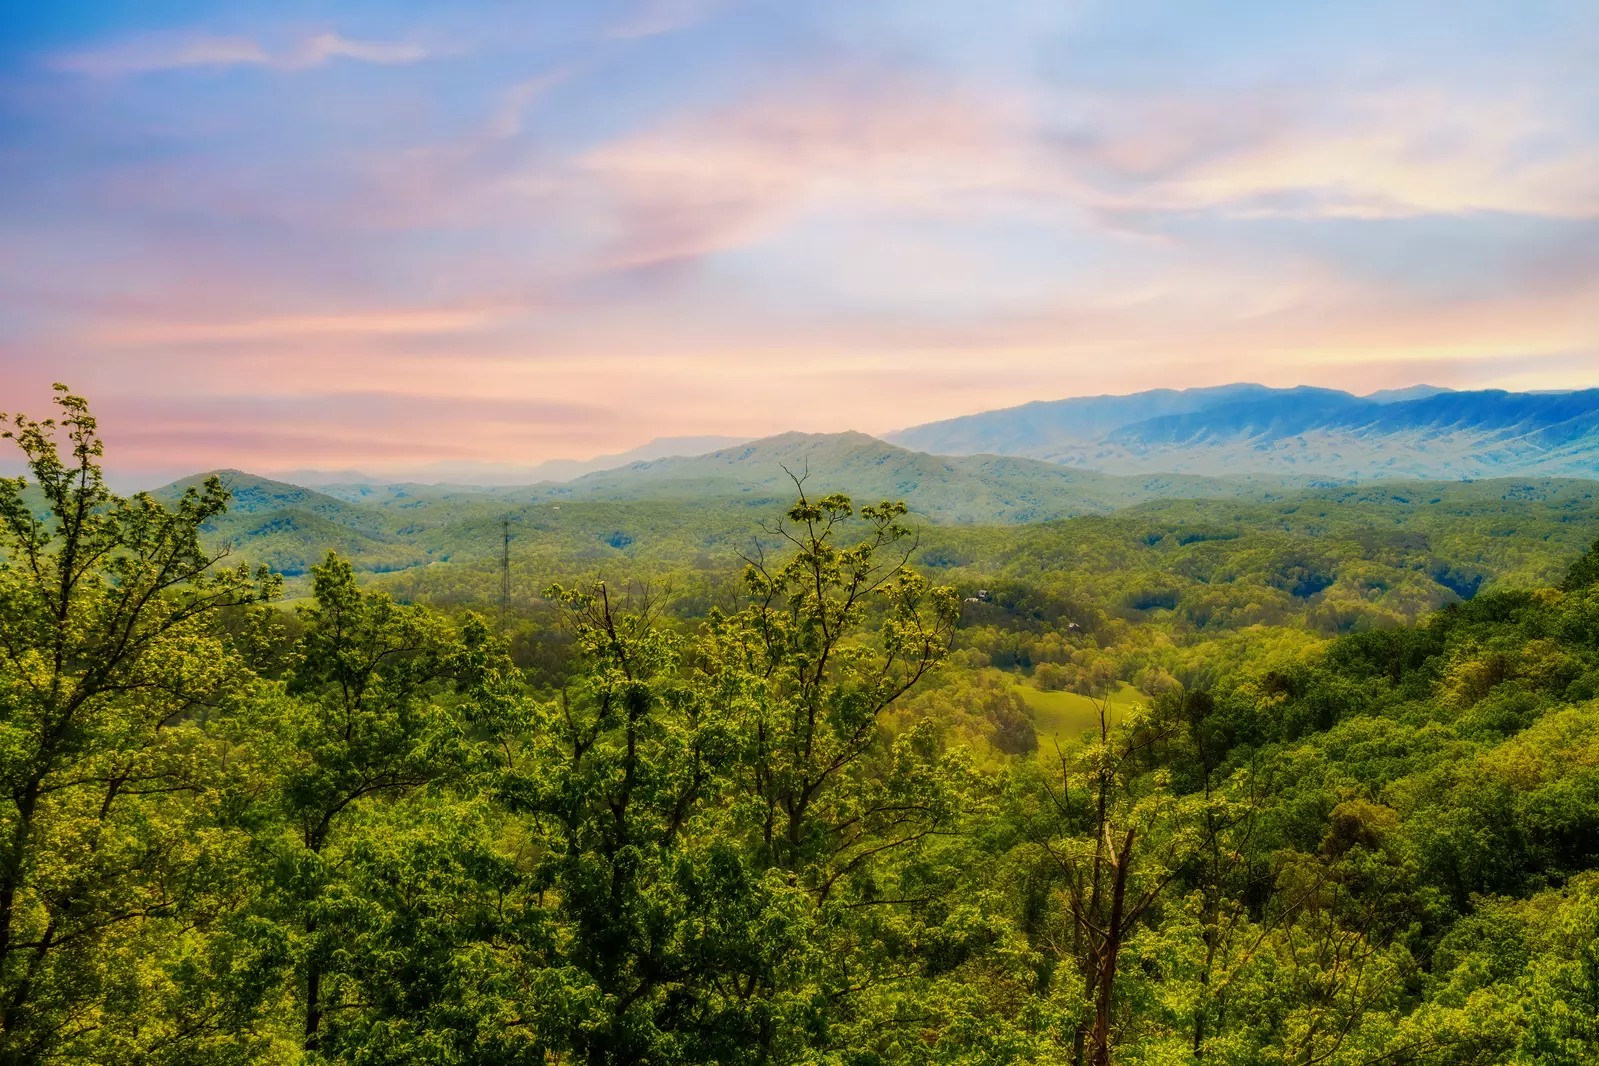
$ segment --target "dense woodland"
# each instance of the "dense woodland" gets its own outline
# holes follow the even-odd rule
[[[219,478],[122,499],[104,487],[96,426],[83,400],[62,391],[56,419],[7,421],[30,472],[0,487],[0,1063],[804,1063],[1573,1064],[1599,1061],[1599,554],[1592,485],[1336,487],[1267,498],[1164,501],[1043,525],[936,527],[893,501],[861,506],[803,479],[789,502],[593,501],[519,510],[514,595],[502,604],[494,564],[504,505],[478,502],[454,525],[416,511],[408,535],[383,511],[242,511]],[[355,549],[282,565],[366,521]]]

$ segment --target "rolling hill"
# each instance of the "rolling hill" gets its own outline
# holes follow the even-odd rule
[[[789,433],[693,457],[677,457],[641,462],[616,470],[587,475],[559,487],[543,490],[549,498],[610,500],[714,496],[760,497],[783,502],[794,496],[794,476],[802,477],[809,491],[845,492],[860,500],[904,499],[915,512],[942,523],[1023,523],[1090,513],[1103,513],[1146,500],[1172,496],[1230,496],[1256,491],[1250,483],[1238,480],[1184,476],[1116,477],[1026,458],[986,455],[945,457],[898,447],[861,433],[819,434]]]
[[[1131,520],[1150,507],[1195,515],[1206,529],[1247,518],[1245,525],[1283,528],[1312,519],[1300,535],[1315,538],[1315,523],[1331,520],[1384,527],[1437,521],[1437,538],[1470,525],[1479,532],[1446,553],[1465,573],[1499,549],[1498,526],[1513,530],[1532,511],[1539,520],[1588,529],[1597,486],[1591,481],[1521,478],[1449,483],[1388,479],[1376,485],[1271,472],[1223,478],[1183,474],[1113,475],[1021,456],[942,457],[898,447],[859,433],[809,435],[792,433],[695,456],[654,459],[560,483],[502,488],[437,485],[350,485],[323,492],[234,471],[219,472],[235,495],[232,510],[206,531],[238,557],[298,576],[331,548],[367,572],[389,572],[454,561],[478,568],[497,564],[505,523],[509,521],[516,555],[540,574],[560,573],[646,559],[693,566],[746,549],[795,494],[791,471],[814,493],[843,491],[863,501],[903,498],[916,513],[941,566],[971,555],[961,539],[964,528],[983,541],[1005,526],[1035,529],[1052,520],[1106,516]],[[1297,412],[1247,413],[1255,432],[1286,432],[1360,411],[1367,402],[1334,393],[1307,396]],[[1173,447],[1202,435],[1202,411],[1153,419],[1137,428],[1143,440],[1164,440]],[[1378,406],[1455,402],[1472,394],[1440,394]],[[159,490],[170,499],[202,474]],[[1500,560],[1493,572],[1510,574],[1521,564]]]
[[[217,542],[253,562],[265,562],[289,576],[302,574],[329,549],[338,550],[364,571],[387,571],[497,551],[501,521],[509,517],[604,554],[633,542],[632,526],[643,521],[657,541],[675,525],[685,526],[685,541],[710,543],[754,528],[794,499],[792,472],[803,477],[808,492],[846,492],[861,502],[903,498],[924,521],[948,525],[1017,524],[1113,511],[1146,501],[1177,497],[1268,498],[1291,484],[1281,477],[1223,479],[1176,475],[1112,476],[1027,458],[990,456],[938,457],[897,447],[860,433],[812,434],[790,433],[697,456],[648,460],[562,482],[515,487],[344,484],[320,491],[234,470],[215,471],[234,494],[230,511],[206,529]],[[201,473],[156,490],[157,498],[172,499],[208,475]]]
[[[360,569],[377,572],[407,568],[429,561],[429,554],[409,543],[397,530],[395,521],[379,509],[358,506],[306,488],[234,470],[220,470],[191,476],[156,490],[151,494],[161,500],[175,500],[187,489],[215,473],[232,494],[228,512],[204,526],[213,543],[254,564],[265,564],[287,576],[302,575],[329,550],[338,551]]]
[[[835,434],[788,433],[695,456],[675,456],[639,462],[563,482],[498,488],[451,485],[341,485],[325,487],[325,493],[352,505],[374,504],[389,509],[406,508],[419,516],[445,506],[488,504],[526,505],[546,501],[737,500],[743,503],[789,501],[795,493],[793,476],[803,477],[809,492],[846,492],[859,500],[904,499],[915,512],[940,523],[1021,523],[1109,511],[1156,498],[1254,495],[1309,481],[1285,477],[1237,478],[1154,475],[1113,476],[1023,457],[986,455],[951,457],[932,455],[889,444],[865,434],[848,432]]]

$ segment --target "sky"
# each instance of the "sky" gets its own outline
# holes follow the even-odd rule
[[[620,451],[658,436],[891,429],[1037,399],[1244,381],[1368,391],[1423,382],[1461,388],[1555,389],[1599,386],[1599,3],[1569,2],[914,0],[548,0],[478,3],[55,0],[0,8],[0,410],[44,412],[53,380],[87,396],[103,422],[110,466],[148,471],[347,469],[397,474],[457,462],[526,463]]]

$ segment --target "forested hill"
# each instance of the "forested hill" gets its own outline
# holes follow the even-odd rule
[[[1252,495],[1310,481],[1279,476],[1232,478],[1159,475],[1110,476],[1025,458],[990,456],[942,457],[899,447],[858,432],[829,434],[787,433],[694,456],[674,456],[632,463],[565,482],[491,488],[450,485],[337,484],[322,486],[322,492],[351,502],[397,503],[447,499],[525,504],[548,500],[601,501],[736,498],[746,501],[781,501],[794,491],[794,478],[866,499],[903,498],[915,512],[939,523],[1028,522],[1112,510],[1156,498]]]
[[[764,515],[793,494],[795,474],[810,488],[845,492],[862,499],[903,499],[922,519],[941,524],[1013,524],[1108,512],[1154,499],[1200,497],[1264,499],[1296,483],[1295,478],[1206,478],[1183,475],[1110,476],[1030,459],[987,456],[945,458],[909,451],[857,433],[813,435],[788,434],[696,456],[643,461],[568,481],[519,487],[346,483],[315,490],[235,470],[215,471],[234,496],[229,512],[212,520],[207,531],[248,557],[290,574],[302,573],[327,550],[336,550],[369,571],[402,569],[476,550],[491,541],[502,517],[524,515],[531,509],[553,516],[560,505],[586,504],[589,516],[614,514],[619,504],[633,516],[670,512],[665,524],[699,528],[698,508],[734,509],[733,528],[745,530],[756,513]],[[155,490],[156,498],[172,501],[208,475],[198,474]],[[636,538],[611,528],[595,534],[622,543]]]
[[[234,470],[214,471],[230,494],[228,511],[211,518],[204,529],[211,541],[249,561],[292,576],[305,573],[310,564],[332,551],[357,562],[361,569],[371,571],[397,570],[424,564],[435,556],[416,542],[415,529],[380,508],[355,504],[306,488]],[[155,498],[169,503],[180,499],[185,491],[202,486],[210,474],[198,474],[154,491]]]
[[[990,453],[1031,457],[1120,475],[1157,470],[1202,474],[1275,473],[1341,478],[1480,478],[1513,475],[1599,477],[1599,389],[1566,393],[1453,392],[1424,387],[1365,397],[1319,388],[1270,389],[1253,384],[1041,402],[918,426],[888,435],[893,442],[942,454]]]
[[[919,517],[919,562],[962,588],[1041,588],[1061,603],[1080,604],[1073,616],[1163,619],[1182,630],[1219,633],[1261,623],[1298,625],[1324,632],[1410,622],[1438,606],[1497,588],[1535,587],[1556,579],[1599,531],[1599,485],[1588,481],[1505,479],[1472,483],[1401,482],[1286,490],[1208,499],[1156,499],[1101,513],[1027,524],[935,524]],[[722,495],[684,494],[638,499],[580,499],[449,489],[370,489],[358,502],[225,471],[239,505],[206,523],[205,536],[240,560],[268,564],[300,588],[311,565],[333,549],[404,598],[485,608],[499,603],[503,535],[509,529],[513,604],[532,604],[553,580],[650,577],[681,589],[719,582],[741,568],[740,556],[770,540],[764,530],[784,505],[776,487]]]
[[[811,484],[865,499],[902,499],[918,513],[942,523],[1005,523],[1030,522],[1090,513],[1101,513],[1156,498],[1248,495],[1289,484],[1279,476],[1259,483],[1246,479],[1155,475],[1116,477],[1025,458],[984,455],[949,457],[904,449],[858,432],[831,434],[788,433],[693,457],[671,457],[592,474],[545,493],[551,498],[622,500],[736,495],[781,500],[793,494],[796,475]]]
[[[302,574],[329,550],[338,551],[364,571],[391,571],[499,551],[500,523],[510,517],[518,528],[553,525],[571,533],[571,550],[621,551],[642,540],[653,550],[668,542],[693,555],[733,535],[746,538],[796,490],[790,470],[810,487],[870,500],[903,499],[922,520],[943,524],[1011,524],[1107,513],[1150,500],[1208,496],[1261,499],[1286,490],[1287,480],[1153,475],[1118,478],[1029,459],[1005,459],[991,455],[950,459],[908,451],[858,433],[814,435],[789,434],[686,459],[658,459],[563,482],[519,487],[460,486],[456,484],[334,484],[317,491],[236,470],[214,471],[233,495],[232,508],[208,522],[207,534],[242,557],[290,575]],[[156,499],[173,500],[207,476],[197,475],[155,490]]]

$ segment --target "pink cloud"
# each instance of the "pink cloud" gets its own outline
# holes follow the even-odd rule
[[[223,68],[235,66],[260,66],[290,71],[319,66],[337,57],[384,65],[413,63],[429,56],[426,49],[414,43],[354,40],[330,31],[311,36],[279,52],[270,51],[255,39],[243,36],[181,35],[151,35],[57,57],[52,66],[61,71],[96,77],[116,77],[190,68]]]
[[[778,227],[808,206],[841,195],[901,196],[915,202],[984,181],[982,158],[1002,162],[1013,154],[998,103],[902,82],[876,80],[862,75],[808,83],[626,137],[589,152],[576,163],[577,186],[589,191],[611,234],[607,263],[629,267],[691,259],[743,245]]]
[[[1237,214],[1364,218],[1395,218],[1438,213],[1497,211],[1579,218],[1599,217],[1599,148],[1572,116],[1532,95],[1489,91],[1470,101],[1424,87],[1391,86],[1350,92],[1264,89],[1190,94],[1067,95],[1057,105],[1071,119],[1051,139],[1063,165],[1082,181],[1081,193],[1102,210],[1158,211],[1228,210]]]

